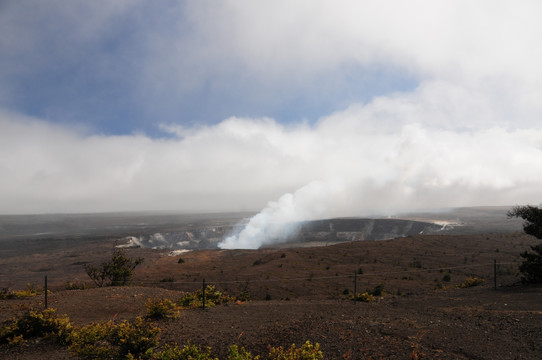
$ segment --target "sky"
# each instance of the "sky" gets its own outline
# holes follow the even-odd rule
[[[542,21],[541,1],[321,1],[317,0],[233,1],[52,0],[48,1],[6,0],[0,3],[0,214],[68,213],[122,211],[261,211],[254,221],[263,223],[341,216],[368,216],[447,207],[534,204],[542,202]]]

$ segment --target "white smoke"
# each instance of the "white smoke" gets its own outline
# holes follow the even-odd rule
[[[284,242],[297,228],[297,222],[316,217],[325,213],[325,208],[321,206],[322,202],[329,198],[330,190],[326,183],[319,182],[313,182],[300,189],[293,194],[288,193],[283,195],[276,201],[269,202],[266,208],[252,218],[239,234],[226,237],[217,247],[224,249],[232,249],[236,248],[255,249],[267,244]]]
[[[255,215],[239,233],[225,238],[218,246],[224,249],[244,248],[255,249],[274,243],[285,242],[296,229],[296,223],[309,220],[345,216],[383,216],[401,212],[443,207],[489,205],[509,205],[542,196],[539,186],[542,175],[542,131],[526,130],[511,130],[499,127],[466,131],[429,129],[418,124],[409,124],[396,131],[385,131],[381,128],[369,130],[364,135],[342,129],[342,138],[331,142],[332,146],[321,143],[321,158],[314,165],[329,170],[320,172],[321,179],[311,182],[294,192],[283,195],[276,201],[271,201],[259,214]]]

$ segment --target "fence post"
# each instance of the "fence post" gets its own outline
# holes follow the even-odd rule
[[[357,290],[357,274],[358,273],[354,272],[354,295],[353,300],[354,298],[354,303],[356,302]]]
[[[205,301],[206,293],[205,295],[206,289],[205,279],[203,279],[202,297],[202,307],[204,310],[206,306],[205,305]]]
[[[44,308],[47,309],[48,305],[48,288],[47,279],[47,275],[45,275],[44,282]]]
[[[497,288],[497,263],[495,258],[494,260],[494,290],[498,289]]]

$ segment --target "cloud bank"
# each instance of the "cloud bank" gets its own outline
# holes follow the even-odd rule
[[[0,151],[2,155],[0,163],[0,193],[3,213],[129,210],[183,210],[187,211],[250,210],[262,208],[272,199],[288,202],[293,219],[395,212],[410,209],[475,205],[501,205],[538,201],[542,194],[539,184],[542,180],[542,129],[495,126],[470,126],[464,120],[465,115],[500,117],[496,109],[488,108],[481,102],[472,103],[470,94],[466,93],[464,99],[455,99],[460,105],[439,113],[438,108],[447,108],[449,88],[441,85],[421,88],[415,92],[377,99],[367,104],[355,104],[347,109],[322,118],[314,125],[303,123],[284,125],[272,119],[230,118],[216,125],[187,128],[170,125],[163,128],[171,133],[171,137],[154,139],[144,135],[108,136],[89,134],[80,129],[61,127],[39,120],[5,112],[0,113]],[[448,124],[459,124],[440,127],[435,125],[434,117],[444,117]]]

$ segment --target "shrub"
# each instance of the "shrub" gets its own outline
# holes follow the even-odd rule
[[[365,292],[363,293],[357,293],[354,298],[355,301],[370,302],[375,301],[375,297],[371,294],[369,292]]]
[[[451,275],[449,274],[445,274],[442,279],[442,281],[446,282],[450,282],[451,280]]]
[[[261,356],[257,356],[253,357],[251,353],[249,352],[243,347],[241,347],[240,351],[237,345],[233,345],[229,348],[228,353],[228,355],[227,360],[258,360]]]
[[[376,297],[378,297],[383,296],[384,290],[384,285],[382,284],[378,285],[371,291],[368,291],[370,294]]]
[[[442,284],[443,283],[437,282],[436,286],[435,284],[434,290],[438,291],[439,290],[447,290],[447,287]]]
[[[67,282],[65,286],[65,289],[68,290],[83,290],[89,288],[89,286],[85,283],[81,283]]]
[[[157,300],[148,299],[145,305],[147,312],[147,317],[153,319],[174,318],[178,317],[179,313],[178,308],[175,303],[168,299],[155,299]]]
[[[235,300],[243,302],[250,301],[252,298],[252,294],[251,296],[250,292],[246,289],[242,291],[236,296]]]
[[[523,275],[522,280],[524,283],[542,283],[542,244],[540,244],[535,246],[531,246],[531,249],[535,252],[528,252],[526,251],[520,254],[521,257],[525,259],[519,268],[520,271]]]
[[[57,317],[55,309],[52,308],[41,311],[30,311],[17,319],[13,319],[3,322],[0,332],[0,343],[21,343],[30,338],[40,338],[45,337],[50,338],[61,344],[67,344],[73,328],[67,316]]]
[[[8,288],[4,288],[0,293],[0,299],[21,299],[35,296],[42,293],[42,289],[33,285],[29,283],[27,283],[26,289],[17,291],[12,291]]]
[[[72,333],[70,351],[74,354],[87,359],[130,358],[150,358],[152,355],[152,349],[158,345],[158,340],[161,330],[151,323],[138,316],[133,322],[124,321],[115,326],[111,321],[90,324]]]
[[[212,356],[210,347],[204,349],[198,346],[189,343],[181,349],[176,345],[172,347],[167,345],[163,351],[153,354],[153,359],[160,360],[218,360],[218,358]]]
[[[477,286],[482,284],[486,281],[485,280],[480,278],[474,277],[468,277],[464,282],[458,285],[459,288],[467,288]]]
[[[519,255],[524,259],[518,270],[523,274],[522,281],[525,283],[542,283],[542,243],[531,247],[534,252],[524,252]],[[516,206],[507,213],[508,217],[520,217],[524,220],[523,229],[526,234],[534,236],[538,239],[542,239],[542,207],[528,206]]]
[[[70,351],[74,354],[85,359],[103,359],[112,358],[118,351],[114,349],[111,340],[112,329],[114,325],[110,322],[93,323],[76,330],[72,335],[71,340]]]
[[[274,347],[270,349],[269,356],[269,360],[314,360],[323,359],[323,353],[319,349],[319,345],[317,342],[314,346],[310,341],[308,341],[298,349],[294,343],[287,349],[285,349],[281,346],[277,348]]]
[[[114,286],[123,286],[128,284],[132,277],[134,268],[143,262],[143,258],[132,259],[126,256],[124,250],[116,248],[113,253],[111,260],[107,262],[103,262],[98,268],[85,263],[84,268],[88,276],[94,281],[97,286],[101,287],[105,285]]]
[[[234,301],[233,297],[227,295],[220,291],[218,291],[214,285],[207,285],[205,288],[205,304],[210,307],[216,305]],[[179,305],[185,308],[191,308],[202,307],[203,303],[203,292],[201,288],[199,290],[185,294],[178,302]]]

